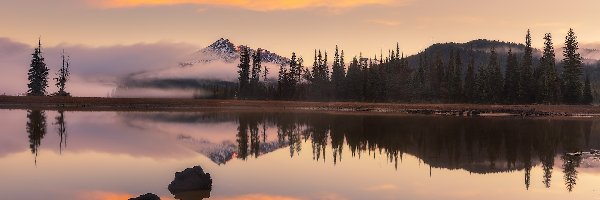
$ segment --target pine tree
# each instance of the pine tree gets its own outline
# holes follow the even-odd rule
[[[248,95],[252,97],[257,98],[263,95],[263,93],[261,89],[260,80],[262,68],[262,63],[261,65],[262,59],[262,51],[259,47],[256,51],[252,56],[252,63],[250,81],[249,85],[250,83],[251,94]]]
[[[36,47],[33,54],[32,53],[32,58],[29,71],[28,72],[28,81],[29,79],[28,88],[28,92],[27,92],[29,96],[44,96],[46,93],[46,89],[48,86],[48,78],[49,70],[46,65],[42,54],[41,45],[41,40],[39,40],[37,49]]]
[[[488,76],[489,75],[488,71],[485,66],[486,65],[482,65],[478,67],[477,74],[475,78],[474,92],[473,99],[474,97],[474,102],[482,103],[486,103],[490,101],[490,96]]]
[[[247,47],[241,47],[240,58],[240,64],[238,65],[239,71],[238,69],[239,78],[238,76],[239,86],[239,97],[243,98],[247,97],[247,96],[249,92],[250,68],[250,56]]]
[[[560,79],[557,72],[555,64],[555,54],[551,34],[547,33],[544,38],[544,48],[542,57],[540,60],[540,65],[538,71],[538,86],[536,87],[538,90],[537,101],[541,103],[553,103],[555,104],[560,102],[561,94]]]
[[[64,49],[61,58],[62,56],[62,65],[58,72],[56,73],[57,77],[53,79],[57,82],[55,84],[58,89],[58,91],[53,95],[58,96],[70,96],[70,93],[66,92],[65,87],[66,89],[66,82],[68,81],[70,73],[69,66],[70,68],[70,58],[66,57],[65,54]]]
[[[363,91],[362,83],[363,81],[363,73],[358,60],[355,56],[349,66],[347,75],[346,80],[346,86],[348,98],[351,100],[357,100],[355,101],[361,100]]]
[[[507,60],[505,81],[504,94],[505,94],[504,99],[505,99],[507,103],[515,103],[517,102],[519,86],[520,76],[518,70],[518,63],[516,55],[512,53],[512,49],[509,49],[508,55],[507,56]]]
[[[444,73],[444,64],[440,55],[438,53],[432,66],[431,75],[432,80],[431,85],[433,93],[433,99],[441,99],[442,97],[442,87],[447,87],[443,85]]]
[[[489,82],[487,90],[488,91],[490,92],[490,101],[493,103],[497,103],[501,101],[502,99],[502,88],[504,88],[503,80],[503,76],[501,71],[499,62],[497,54],[494,47],[490,50],[490,55],[487,69],[489,70],[489,76],[488,78]]]
[[[471,54],[471,59],[467,67],[467,70],[464,83],[464,90],[465,98],[467,102],[473,102],[475,95],[475,80],[476,80],[474,68],[475,62],[475,58]]]
[[[333,61],[331,80],[332,83],[335,96],[336,99],[341,99],[342,97],[344,86],[343,84],[345,76],[345,71],[343,63],[343,58],[340,58],[340,56],[338,51],[338,47],[336,44],[336,47],[334,57],[334,63]]]
[[[458,102],[463,100],[463,92],[462,71],[462,63],[461,56],[459,51],[456,51],[456,53],[454,61],[454,69],[452,79],[454,79],[453,82],[453,98],[455,102]]]
[[[588,105],[592,103],[593,101],[593,96],[592,94],[590,82],[589,75],[586,75],[585,80],[584,88],[583,93],[582,104],[586,104]]]
[[[581,55],[577,52],[578,48],[577,36],[576,36],[572,29],[570,29],[566,37],[565,46],[563,50],[564,59],[563,60],[563,65],[564,69],[563,73],[564,87],[564,101],[569,104],[579,103],[580,101],[582,90],[581,76],[582,74],[582,59]]]
[[[535,80],[533,76],[533,51],[530,30],[527,31],[524,53],[522,61],[520,67],[520,79],[518,87],[519,87],[518,92],[518,98],[521,103],[530,103],[534,101],[535,93]]]

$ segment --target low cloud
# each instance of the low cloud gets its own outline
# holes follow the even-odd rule
[[[76,96],[106,96],[115,88],[118,80],[122,77],[142,71],[155,70],[170,67],[176,67],[180,58],[198,49],[197,46],[184,43],[162,42],[155,43],[142,43],[138,44],[95,47],[76,45],[60,45],[47,47],[43,46],[42,48],[46,63],[50,69],[50,79],[56,77],[55,73],[61,65],[60,56],[63,48],[71,58],[71,79],[67,86],[67,90]],[[27,74],[33,50],[33,45],[16,42],[6,38],[0,38],[0,67],[3,71],[0,75],[0,94],[14,95],[26,93],[27,89]],[[49,80],[48,92],[56,91],[53,80]]]
[[[234,7],[257,11],[264,11],[287,10],[311,8],[343,9],[369,5],[401,5],[407,2],[409,0],[221,0],[217,1],[209,0],[89,0],[93,5],[105,8],[124,8],[144,6],[156,6],[179,5],[183,4],[186,5],[217,6]]]

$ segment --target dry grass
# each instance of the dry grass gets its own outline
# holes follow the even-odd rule
[[[345,102],[314,102],[280,101],[234,100],[179,99],[124,98],[71,97],[40,97],[18,96],[0,96],[0,108],[7,109],[38,109],[61,110],[94,111],[196,111],[211,109],[221,110],[225,109],[256,110],[301,110],[363,112],[394,113],[425,114],[458,115],[464,115],[476,113],[501,113],[524,116],[563,116],[584,115],[591,116],[600,115],[600,107],[583,105],[491,105],[469,104],[412,104]]]

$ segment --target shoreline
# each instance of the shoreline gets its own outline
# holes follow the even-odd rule
[[[170,99],[148,98],[113,98],[91,97],[56,97],[8,96],[0,96],[0,109],[31,109],[77,111],[160,111],[183,112],[194,112],[212,110],[253,110],[276,111],[315,111],[361,113],[384,113],[430,115],[455,116],[490,116],[503,117],[508,116],[531,117],[550,117],[554,116],[565,117],[600,117],[600,106],[582,105],[542,105],[538,104],[530,105],[451,104],[401,103],[378,103],[356,102],[316,102],[294,101],[262,100],[223,100],[201,99]]]

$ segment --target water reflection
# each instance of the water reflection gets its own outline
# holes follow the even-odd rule
[[[29,140],[29,146],[31,151],[35,156],[34,162],[37,166],[37,160],[38,150],[41,144],[41,142],[44,137],[46,133],[46,117],[44,111],[36,110],[31,110],[27,112],[27,118],[28,120],[26,124],[26,129],[28,134]]]
[[[168,185],[169,192],[174,195],[176,199],[181,200],[200,200],[206,198],[210,198],[210,193],[212,189],[212,179],[210,173],[205,173],[201,166],[195,166],[192,168],[188,168],[180,172],[176,172],[174,180]]]
[[[531,182],[531,168],[540,163],[544,172],[541,180],[545,187],[550,187],[557,155],[561,159],[566,189],[572,192],[577,180],[577,168],[581,161],[580,156],[566,154],[570,152],[585,151],[598,146],[590,146],[590,136],[592,121],[582,120],[511,119],[507,118],[485,119],[480,118],[432,117],[363,116],[359,115],[296,114],[274,113],[269,114],[245,113],[237,115],[213,113],[204,116],[219,119],[230,116],[232,121],[238,120],[237,147],[236,158],[244,160],[249,156],[258,157],[261,141],[258,129],[266,124],[277,128],[278,142],[286,144],[292,157],[301,151],[300,144],[302,140],[311,142],[313,159],[317,161],[327,159],[327,155],[331,154],[333,165],[342,161],[342,149],[346,146],[350,148],[353,157],[384,155],[389,162],[397,167],[404,153],[414,155],[433,168],[459,169],[481,174],[509,172],[517,170],[523,170],[525,188],[529,189]]]
[[[234,159],[245,160],[255,158],[286,147],[290,157],[295,158],[302,150],[312,152],[312,159],[319,162],[326,162],[336,165],[343,162],[344,156],[356,157],[366,159],[383,159],[397,168],[402,163],[403,155],[408,154],[416,157],[432,168],[441,168],[453,170],[462,170],[477,174],[500,173],[519,171],[523,173],[522,183],[525,189],[529,189],[533,181],[540,181],[546,187],[552,187],[551,181],[554,171],[562,171],[566,191],[573,191],[577,182],[578,169],[583,162],[582,155],[568,153],[600,148],[600,135],[591,132],[594,121],[583,119],[535,119],[408,116],[300,113],[210,112],[212,113],[119,113],[120,120],[131,126],[147,129],[154,128],[147,124],[168,123],[200,124],[206,127],[215,124],[223,123],[232,124],[237,127],[235,131],[219,133],[229,135],[233,138],[231,143],[225,142],[216,144],[196,138],[192,133],[176,128],[178,140],[199,145],[212,145],[208,148],[196,148],[214,162],[223,165]],[[31,152],[36,155],[46,132],[46,116],[44,111],[27,111],[27,131],[29,135]],[[66,145],[67,133],[65,115],[60,110],[55,118],[56,129],[60,137],[60,152]],[[541,166],[543,173],[541,177],[531,177],[531,171],[536,166]],[[310,143],[310,150],[301,149],[304,142]],[[350,151],[350,155],[342,155],[346,147]],[[202,192],[189,195],[203,195]],[[563,169],[553,169],[560,165]]]
[[[60,110],[59,112],[58,110],[58,114],[55,118],[55,122],[54,125],[56,125],[57,132],[60,138],[59,149],[59,151],[62,155],[62,149],[65,148],[66,148],[67,142],[67,135],[66,124],[65,120],[64,111]]]

